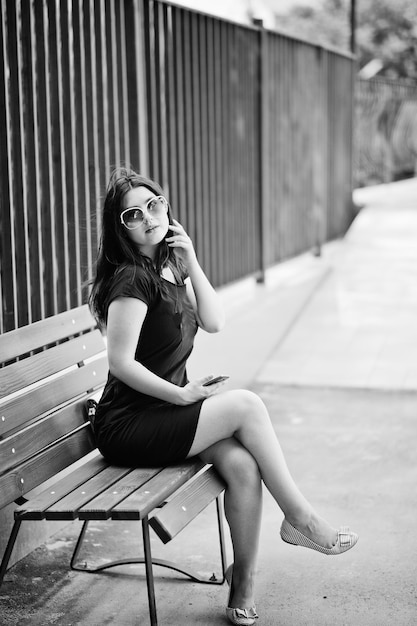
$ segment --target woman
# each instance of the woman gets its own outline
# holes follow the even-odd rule
[[[358,536],[345,528],[338,532],[316,513],[301,493],[291,477],[266,409],[259,397],[249,391],[235,390],[219,393],[222,381],[208,386],[211,376],[188,382],[186,364],[198,326],[208,332],[219,332],[226,321],[219,300],[198,262],[192,242],[182,226],[172,217],[171,210],[158,184],[129,170],[121,169],[112,174],[104,204],[101,242],[97,265],[97,273],[90,298],[91,309],[101,324],[107,328],[109,376],[95,419],[95,428],[99,450],[112,462],[140,466],[169,464],[196,455],[215,466],[226,482],[225,511],[230,528],[234,555],[233,573],[230,567],[227,576],[230,587],[227,616],[232,624],[250,625],[255,623],[254,580],[261,514],[262,480],[284,513],[280,536],[286,542],[311,548],[326,554],[340,554],[355,545]]]

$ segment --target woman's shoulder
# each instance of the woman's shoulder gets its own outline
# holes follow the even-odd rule
[[[119,266],[116,270],[113,275],[113,281],[125,283],[132,284],[137,281],[146,281],[150,280],[149,271],[145,268],[135,264],[130,263],[126,263]]]
[[[156,286],[154,278],[150,270],[135,264],[124,264],[117,269],[114,274],[111,287],[112,299],[123,296],[128,297],[134,297],[143,300],[150,305],[156,294]]]

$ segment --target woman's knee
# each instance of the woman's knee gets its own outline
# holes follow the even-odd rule
[[[264,419],[268,417],[268,414],[264,403],[258,395],[251,391],[242,389],[229,392],[235,394],[233,405],[234,409],[239,416]]]

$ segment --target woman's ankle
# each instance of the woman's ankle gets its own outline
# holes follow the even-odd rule
[[[314,510],[309,506],[300,505],[296,507],[294,506],[290,509],[283,511],[286,519],[294,528],[301,531],[301,528],[307,527],[315,517],[317,517]]]
[[[236,567],[233,567],[231,586],[229,600],[229,606],[235,608],[251,608],[254,604],[254,597],[255,575],[254,570]]]

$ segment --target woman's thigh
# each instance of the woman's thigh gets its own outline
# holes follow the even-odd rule
[[[258,416],[267,417],[266,409],[261,399],[255,394],[246,390],[233,390],[211,396],[203,402],[194,439],[188,455],[193,456],[199,454],[217,442],[234,436],[237,430],[241,428],[244,420],[254,419]]]

